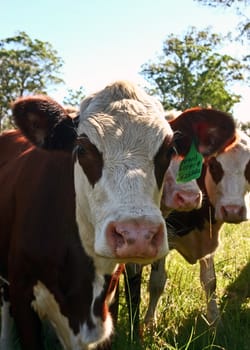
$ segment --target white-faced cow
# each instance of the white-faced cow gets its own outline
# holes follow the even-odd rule
[[[200,187],[204,193],[204,197],[201,208],[187,212],[174,210],[170,213],[166,219],[166,224],[168,232],[169,245],[170,249],[176,249],[189,263],[193,264],[199,261],[200,265],[200,276],[201,284],[205,291],[207,299],[207,320],[212,325],[219,317],[219,312],[216,300],[216,278],[214,264],[214,253],[219,244],[219,233],[223,223],[239,223],[249,219],[250,165],[250,138],[242,132],[238,131],[234,141],[224,150],[217,155],[208,159],[204,165],[202,174],[198,181]],[[149,286],[150,299],[148,309],[145,318],[145,324],[149,326],[154,322],[156,307],[159,299],[164,290],[167,277],[165,269],[165,260],[164,258],[152,264]],[[137,275],[130,274],[129,285],[126,287],[131,289],[131,297],[133,301],[132,307],[134,307],[133,313],[138,317],[140,282],[139,274],[137,269]],[[136,329],[138,329],[138,319],[136,321]]]
[[[93,348],[107,339],[112,334],[112,319],[109,310],[121,269],[119,263],[127,262],[150,263],[166,255],[168,251],[167,231],[160,207],[164,175],[170,163],[173,150],[184,156],[195,139],[197,149],[204,155],[212,154],[223,147],[234,136],[235,126],[233,119],[225,113],[204,109],[193,110],[181,115],[170,126],[165,119],[161,105],[143,91],[129,82],[115,82],[84,100],[81,105],[77,129],[74,121],[68,117],[64,109],[54,101],[45,96],[26,97],[18,99],[13,105],[13,114],[16,124],[25,137],[20,136],[20,130],[0,135],[0,185],[1,189],[0,206],[0,274],[4,280],[4,295],[11,305],[11,313],[15,322],[22,349],[43,350],[40,318],[50,322],[65,349],[83,350]],[[10,350],[7,327],[6,308],[4,308],[2,330],[1,349]]]
[[[173,210],[182,211],[189,211],[193,209],[197,209],[201,207],[202,199],[202,192],[197,183],[194,179],[190,181],[182,183],[177,183],[176,180],[181,161],[181,157],[173,157],[167,170],[164,177],[164,182],[160,208],[163,215],[166,219]],[[139,327],[140,327],[139,322],[140,298],[141,292],[141,278],[143,270],[143,265],[128,263],[124,271],[125,285],[127,303],[129,306],[129,319],[133,321],[133,337],[138,335]],[[157,303],[164,290],[167,277],[165,271],[165,257],[151,264],[151,280],[149,284],[150,300],[149,305],[145,319],[146,324],[150,323],[151,320],[157,305]]]

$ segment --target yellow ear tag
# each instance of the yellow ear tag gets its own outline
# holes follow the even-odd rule
[[[182,161],[181,161],[176,180],[177,183],[184,183],[200,177],[202,168],[203,159],[202,155],[198,151],[196,147],[194,142],[192,142],[191,146],[189,151]]]

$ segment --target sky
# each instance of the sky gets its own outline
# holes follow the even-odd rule
[[[25,31],[31,38],[49,42],[64,61],[62,76],[66,84],[56,91],[51,91],[50,96],[62,102],[63,97],[67,95],[67,88],[77,89],[81,86],[85,87],[86,94],[99,90],[115,80],[122,79],[130,80],[143,86],[146,84],[142,77],[139,73],[142,65],[150,60],[156,61],[162,50],[164,40],[171,34],[178,36],[185,34],[190,25],[200,30],[210,27],[214,33],[225,34],[235,29],[240,18],[230,9],[211,8],[204,6],[193,0],[59,0],[45,0],[41,1],[27,0],[5,0],[1,3],[0,20],[0,38],[2,39],[16,35],[20,31]],[[243,85],[237,85],[232,92],[243,95],[242,101],[234,109],[234,114],[237,119],[244,121],[250,121],[250,89]],[[233,57],[248,49],[237,46],[232,46],[224,49]],[[248,16],[250,18],[250,12],[248,7]]]

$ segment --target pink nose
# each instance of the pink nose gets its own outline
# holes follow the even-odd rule
[[[225,222],[232,223],[238,223],[242,221],[246,220],[246,214],[245,210],[243,206],[235,205],[226,205],[221,207],[221,211],[222,217]]]
[[[161,246],[162,246],[164,237],[164,224],[156,224],[144,219],[132,219],[120,222],[119,221],[110,223],[107,228],[106,232],[106,236],[109,244],[116,258],[121,258],[132,262],[133,258],[154,259],[157,255]]]
[[[175,207],[172,209],[183,211],[195,209],[198,209],[201,205],[201,193],[196,193],[189,191],[178,191],[174,194],[173,201]]]

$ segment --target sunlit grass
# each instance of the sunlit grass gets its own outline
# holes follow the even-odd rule
[[[217,349],[232,350],[250,350],[250,223],[243,223],[239,225],[224,225],[221,235],[221,242],[215,256],[215,265],[217,277],[217,290],[218,302],[221,312],[221,324],[216,328],[208,326],[205,316],[206,310],[206,304],[205,297],[199,282],[199,264],[190,265],[174,250],[169,255],[166,262],[166,268],[169,277],[165,292],[158,306],[157,313],[157,323],[153,333],[145,332],[142,344],[129,342],[129,323],[127,315],[127,308],[123,294],[121,293],[120,315],[116,338],[113,348],[117,350],[141,349],[150,350],[213,350]],[[148,267],[144,270],[141,309],[141,321],[142,325],[148,301],[147,282],[149,271]]]

